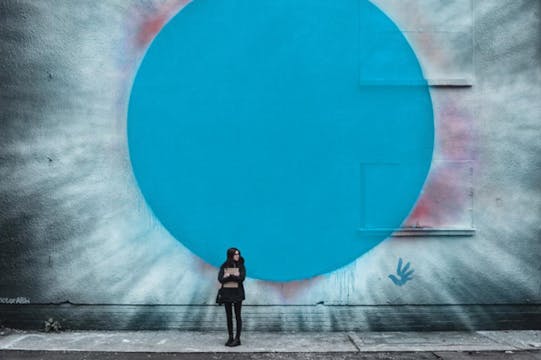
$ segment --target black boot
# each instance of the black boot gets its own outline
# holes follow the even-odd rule
[[[237,346],[241,345],[240,338],[241,337],[235,337],[235,339],[233,341],[230,346]]]
[[[230,335],[226,343],[225,342],[225,346],[232,346],[232,344],[234,341],[233,337],[231,336]]]

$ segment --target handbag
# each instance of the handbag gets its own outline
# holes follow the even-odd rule
[[[218,292],[216,298],[216,303],[221,305],[222,303],[223,305],[222,298],[222,289],[224,288],[220,288],[219,290],[218,288]]]

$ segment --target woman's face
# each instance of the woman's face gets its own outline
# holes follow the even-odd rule
[[[234,253],[233,258],[234,261],[239,261],[240,255],[240,253],[237,249]]]

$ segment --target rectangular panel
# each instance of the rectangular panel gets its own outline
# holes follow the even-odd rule
[[[451,161],[443,160],[433,162],[432,167],[424,187],[423,192],[418,201],[414,210],[403,224],[402,228],[410,228],[430,230],[436,229],[455,230],[473,230],[473,161]]]
[[[424,76],[430,85],[443,86],[472,85],[474,80],[473,69],[473,46],[472,31],[466,32],[405,32],[404,34],[415,52],[423,70]]]
[[[406,38],[416,55],[423,70],[424,76],[430,86],[449,86],[453,87],[470,86],[474,83],[473,51],[473,21],[471,1],[417,0],[400,1],[396,0],[379,0],[372,2],[391,19],[395,22],[402,35]],[[416,85],[414,81],[400,75],[400,57],[396,56],[395,45],[386,48],[386,44],[397,44],[396,40],[391,39],[398,34],[381,33],[375,32],[368,20],[361,15],[362,22],[360,31],[364,33],[368,31],[374,31],[370,37],[362,36],[361,42],[371,42],[361,44],[360,65],[360,82],[362,86],[393,86]],[[378,66],[371,65],[367,67],[367,62],[376,62]]]
[[[380,196],[373,189],[382,187],[382,182],[386,182],[387,196],[399,199],[406,191],[402,187],[402,183],[392,176],[398,166],[415,166],[411,164],[361,164],[361,216],[359,232],[364,233],[372,233],[394,231],[394,236],[445,236],[454,235],[459,236],[470,235],[474,234],[473,217],[473,161],[457,161],[435,160],[421,194],[400,228],[389,228],[388,224],[392,222],[393,213],[407,213],[408,209],[383,209],[378,201]]]

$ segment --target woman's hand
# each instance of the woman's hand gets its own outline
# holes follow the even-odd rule
[[[223,277],[225,278],[230,276],[230,274],[229,273],[225,273]]]

